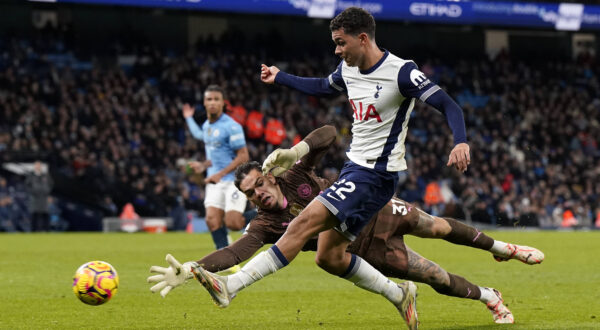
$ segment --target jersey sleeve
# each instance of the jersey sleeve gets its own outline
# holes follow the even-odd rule
[[[417,98],[424,102],[434,93],[440,89],[440,87],[431,81],[424,73],[420,71],[415,63],[411,61],[403,65],[399,71],[398,76],[398,85],[400,92],[404,97]]]
[[[297,165],[299,165],[307,169],[311,169],[317,165],[335,141],[337,132],[335,127],[330,125],[326,125],[312,131],[308,136],[303,139],[309,146],[309,153],[303,157]]]
[[[248,259],[265,244],[262,231],[258,230],[254,230],[252,233],[248,231],[241,237],[232,244],[219,250],[213,252],[198,261],[205,269],[211,272],[216,272],[227,269]]]
[[[237,150],[245,146],[246,146],[245,138],[242,126],[235,122],[231,124],[229,131],[229,143],[230,147],[234,150]]]
[[[277,74],[275,78],[276,83],[295,89],[310,95],[320,96],[333,95],[345,91],[346,87],[342,77],[342,63],[340,63],[335,71],[326,78],[311,78],[295,76],[282,71]]]
[[[347,91],[345,82],[344,81],[342,74],[343,61],[341,61],[337,67],[335,71],[328,76],[328,79],[330,86],[340,92],[344,92]]]

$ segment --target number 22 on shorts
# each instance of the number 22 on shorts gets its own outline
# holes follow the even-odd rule
[[[350,181],[346,181],[346,179],[342,179],[342,180],[335,182],[329,189],[334,191],[337,196],[339,197],[339,199],[333,196],[332,195],[330,191],[327,195],[327,196],[336,200],[345,200],[346,198],[345,194],[353,192],[356,188],[354,183]]]

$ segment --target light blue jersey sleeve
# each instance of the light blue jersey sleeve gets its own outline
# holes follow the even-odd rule
[[[191,133],[194,138],[198,140],[203,140],[203,132],[202,130],[197,124],[194,120],[193,117],[186,117],[186,122]]]
[[[238,150],[246,145],[244,133],[242,126],[238,123],[234,121],[232,121],[229,131],[229,145],[232,150]]]

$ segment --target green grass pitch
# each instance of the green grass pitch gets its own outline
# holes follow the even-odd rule
[[[354,287],[347,281],[328,275],[313,263],[314,253],[303,253],[288,267],[241,292],[227,309],[217,309],[201,286],[193,281],[172,291],[166,299],[150,292],[146,280],[151,265],[165,266],[164,255],[171,252],[180,261],[196,260],[212,250],[212,242],[208,234],[193,235],[182,233],[156,234],[49,233],[45,234],[0,234],[0,329],[28,328],[35,329],[51,328],[64,329],[76,328],[277,329],[404,329],[405,325],[393,306],[383,298]],[[495,287],[501,291],[516,320],[515,325],[495,325],[490,314],[480,302],[443,296],[438,294],[425,284],[419,284],[418,310],[422,329],[600,329],[600,264],[597,259],[600,248],[600,232],[488,232],[495,239],[538,247],[546,253],[546,259],[541,265],[529,266],[516,261],[497,264],[487,252],[455,245],[439,240],[429,240],[407,237],[407,243],[422,255],[438,263],[447,270],[465,277],[478,285]],[[79,265],[92,260],[104,260],[116,267],[120,277],[120,287],[116,296],[107,304],[100,306],[87,306],[77,300],[71,290],[72,276]]]

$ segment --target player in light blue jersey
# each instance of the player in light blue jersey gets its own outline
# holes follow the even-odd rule
[[[246,207],[247,199],[244,194],[240,193],[233,183],[234,179],[233,171],[238,166],[249,160],[249,156],[242,127],[224,112],[224,92],[218,85],[209,85],[205,91],[204,96],[204,104],[207,114],[207,119],[200,128],[194,120],[194,108],[186,103],[183,108],[183,115],[193,137],[204,142],[205,146],[206,159],[211,161],[212,165],[207,169],[205,205],[206,211],[206,222],[212,236],[217,250],[228,245],[227,231],[226,227],[232,230],[240,230],[246,225],[243,213]]]

